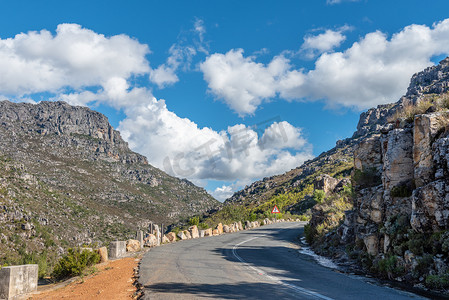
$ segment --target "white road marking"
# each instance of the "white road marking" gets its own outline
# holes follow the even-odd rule
[[[247,266],[249,268],[253,270],[257,273],[267,278],[284,286],[294,290],[297,292],[322,299],[329,300],[333,300],[333,299],[326,296],[320,294],[316,292],[312,291],[306,289],[283,281],[279,278],[271,275],[255,267],[250,265],[242,258],[237,254],[237,250],[239,246],[243,244],[258,238],[266,236],[267,235],[261,235],[249,239],[239,243],[234,246],[232,250],[233,255],[241,262]]]

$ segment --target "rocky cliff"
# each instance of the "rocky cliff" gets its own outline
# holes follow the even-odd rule
[[[449,289],[449,57],[438,64],[412,76],[408,92],[395,103],[379,106],[362,113],[353,137],[337,142],[336,147],[295,169],[284,174],[263,179],[246,187],[229,198],[222,209],[222,215],[226,216],[242,207],[246,213],[260,218],[276,204],[281,204],[283,213],[304,214],[306,218],[311,217],[310,224],[305,231],[307,239],[317,252],[337,258],[342,262],[375,275],[434,289]]]
[[[353,209],[346,211],[342,226],[336,226],[318,234],[317,229],[322,222],[317,215],[312,216],[311,225],[308,229],[309,238],[319,252],[337,257],[345,261],[354,259],[369,272],[392,279],[412,283],[417,286],[443,290],[449,288],[449,107],[449,57],[436,66],[429,68],[413,76],[407,92],[397,103],[378,107],[362,114],[357,131],[354,136],[360,139],[354,149],[354,169],[352,175],[353,191]]]
[[[29,252],[61,252],[65,246],[106,242],[110,240],[130,238],[138,227],[147,227],[150,221],[168,224],[191,215],[205,212],[216,207],[219,203],[204,190],[185,180],[175,178],[148,164],[146,157],[131,151],[119,132],[113,129],[104,115],[84,107],[75,107],[62,102],[42,102],[38,104],[15,103],[0,101],[0,263],[17,259]]]

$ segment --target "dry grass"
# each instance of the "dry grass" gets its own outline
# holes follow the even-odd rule
[[[423,114],[432,106],[435,108],[435,111],[443,111],[449,109],[449,93],[445,93],[440,95],[436,94],[432,94],[424,95],[416,105],[408,104],[404,106],[396,112],[393,116],[389,117],[387,121],[390,123],[394,123],[398,120],[404,119],[405,121],[410,123],[413,122],[416,115]]]

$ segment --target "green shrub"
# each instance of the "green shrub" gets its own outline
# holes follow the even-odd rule
[[[311,245],[313,242],[317,233],[315,228],[308,224],[307,223],[304,227],[304,235],[308,244]]]
[[[198,226],[198,228],[202,230],[207,229],[209,228],[207,224],[205,223],[200,223]]]
[[[253,222],[257,220],[257,214],[253,213],[251,213],[249,217],[249,221]]]
[[[388,257],[380,260],[379,260],[377,264],[377,269],[380,274],[389,278],[392,278],[403,274],[404,272],[404,268],[398,265],[398,261],[396,256],[392,255]]]
[[[313,199],[318,203],[323,203],[325,198],[325,192],[322,190],[315,190],[313,194]]]
[[[432,255],[428,254],[425,254],[421,259],[420,257],[417,261],[417,264],[414,269],[414,273],[415,277],[419,277],[423,275],[428,273],[430,268],[431,267],[433,263],[433,259]]]
[[[445,274],[443,275],[430,275],[426,277],[425,283],[427,287],[435,289],[441,289],[449,287],[449,274]]]
[[[200,222],[199,218],[200,217],[196,216],[189,219],[189,225],[192,226],[198,226]]]
[[[59,279],[81,275],[86,268],[99,262],[100,260],[100,255],[95,251],[82,251],[78,248],[74,249],[70,248],[69,247],[67,255],[61,258],[55,266],[52,275],[54,278]]]
[[[416,255],[422,255],[424,251],[424,247],[428,244],[428,242],[425,235],[423,234],[417,233],[412,230],[409,230],[408,238],[409,238],[408,242],[407,243],[408,249]]]

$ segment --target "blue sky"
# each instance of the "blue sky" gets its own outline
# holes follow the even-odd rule
[[[134,150],[147,156],[152,164],[176,176],[185,177],[204,187],[221,201],[243,186],[263,177],[282,173],[333,147],[336,141],[351,136],[355,129],[360,112],[375,105],[397,101],[405,92],[411,75],[447,56],[449,52],[449,2],[441,0],[426,1],[312,0],[308,1],[13,1],[0,3],[0,68],[5,71],[0,76],[0,94],[2,98],[18,101],[63,100],[75,105],[85,105],[105,113]]]

